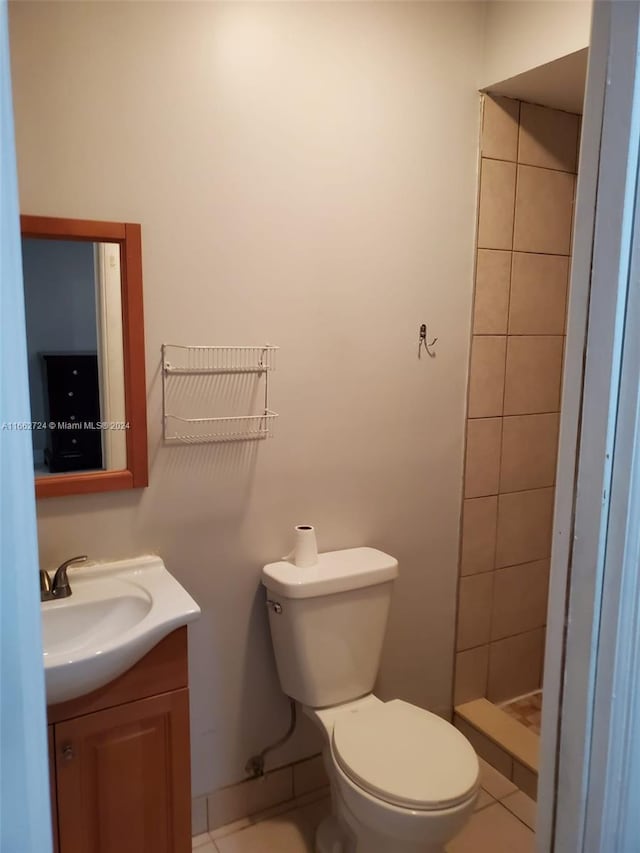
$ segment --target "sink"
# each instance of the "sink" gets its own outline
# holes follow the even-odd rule
[[[46,658],[57,654],[72,655],[97,643],[103,643],[141,622],[151,609],[152,603],[150,595],[127,589],[128,583],[94,580],[90,590],[83,589],[79,583],[75,585],[71,598],[43,608],[43,643]],[[86,596],[86,592],[94,593],[95,599]]]
[[[167,635],[177,628],[196,619],[200,612],[198,605],[168,571],[159,557],[146,555],[128,560],[92,564],[68,569],[72,595],[65,599],[43,602],[41,606],[43,637],[43,654],[47,703],[54,704],[70,700],[102,687],[129,669]]]

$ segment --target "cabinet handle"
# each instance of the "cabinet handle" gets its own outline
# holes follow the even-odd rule
[[[66,761],[70,761],[74,758],[74,754],[73,747],[71,743],[67,743],[62,746],[62,758]]]

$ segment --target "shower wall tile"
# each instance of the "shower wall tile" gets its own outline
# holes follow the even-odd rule
[[[504,390],[506,345],[507,340],[506,336],[473,336],[470,365],[468,418],[484,418],[502,415]]]
[[[497,702],[540,687],[553,512],[576,166],[579,147],[580,117],[556,110],[487,95],[483,99],[477,251],[468,401],[467,443],[460,555],[458,630],[454,699],[457,704],[484,696]]]
[[[511,273],[511,252],[498,250],[480,249],[477,255],[474,307],[473,332],[477,335],[506,335],[508,324],[510,281]]]
[[[467,428],[466,468],[465,483],[465,498],[472,498],[498,494],[500,463],[502,419],[498,418],[489,419],[473,419],[468,421]]]
[[[579,127],[579,116],[558,110],[527,103],[522,103],[520,111],[518,163],[575,173],[577,160],[577,147]]]
[[[511,250],[513,241],[514,204],[516,181],[516,164],[508,162],[483,158],[481,168],[480,197],[478,231],[478,248],[485,248]]]
[[[500,471],[500,492],[512,492],[552,486],[555,482],[558,443],[559,413],[552,413],[504,417],[503,422]]]
[[[461,550],[461,575],[464,576],[493,570],[495,559],[496,533],[497,523],[497,495],[477,498],[464,501]]]
[[[513,99],[491,95],[487,95],[483,102],[483,116],[481,142],[482,155],[486,157],[515,162],[517,157],[519,128],[518,121],[520,109],[520,102]]]
[[[500,568],[548,558],[551,552],[551,538],[555,488],[540,489],[499,495],[498,502],[498,518],[496,556],[496,568]]]
[[[494,579],[493,610],[491,624],[491,637],[493,641],[545,626],[546,618],[550,560],[542,560],[497,570]]]
[[[571,174],[528,166],[518,165],[518,172],[513,247],[516,251],[566,255],[570,254],[575,177]]]
[[[509,318],[508,331],[510,335],[563,335],[565,331],[566,304],[568,283],[569,258],[563,256],[520,253],[513,253],[509,308]]]
[[[505,383],[504,404],[504,415],[543,413],[559,411],[562,373],[564,338],[560,336],[538,336],[508,336]]]
[[[454,696],[454,706],[486,696],[487,684],[489,652],[489,645],[484,645],[456,653]]]
[[[518,163],[563,171],[575,174],[576,170],[579,129],[579,116],[562,111],[527,103],[522,103],[520,111],[519,130]]]
[[[456,648],[460,651],[488,643],[490,636],[491,606],[492,598],[493,573],[486,573],[461,578],[459,590],[459,605]]]
[[[513,697],[531,692],[539,688],[542,673],[544,646],[544,627],[491,643],[489,653],[489,667],[487,697],[491,702],[501,702]]]

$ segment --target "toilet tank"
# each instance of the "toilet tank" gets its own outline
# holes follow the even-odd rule
[[[318,554],[318,564],[310,568],[300,568],[285,560],[264,566],[261,580],[266,588],[270,628],[280,682],[284,692],[304,705],[315,708],[328,707],[356,699],[372,691],[378,670],[387,621],[393,582],[399,573],[397,559],[373,548],[362,547]]]

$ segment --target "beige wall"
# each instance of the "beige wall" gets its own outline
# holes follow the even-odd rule
[[[194,796],[242,778],[245,760],[287,728],[287,703],[277,684],[259,579],[261,565],[289,551],[294,523],[315,523],[323,550],[369,543],[398,556],[401,566],[380,679],[381,695],[397,695],[446,714],[450,705],[475,216],[478,110],[477,81],[482,39],[482,6],[475,3],[259,3],[45,3],[16,3],[10,13],[21,206],[26,213],[142,222],[150,452],[150,488],[129,493],[48,500],[38,506],[41,561],[47,567],[76,552],[102,559],[155,550],[201,605],[204,614],[190,633]],[[160,344],[164,342],[205,344],[275,343],[282,348],[273,382],[273,406],[281,414],[274,439],[262,443],[170,448],[161,445]],[[278,763],[317,751],[318,739],[303,719],[296,742],[278,755]],[[437,359],[417,359],[417,331],[423,321],[439,339]]]
[[[592,0],[490,0],[486,4],[485,45],[480,87],[491,89],[495,84],[588,47],[590,39]]]
[[[478,244],[469,391],[456,665],[455,704],[484,696],[497,702],[535,690],[541,685],[555,478],[568,277],[579,129],[579,116],[510,99],[484,96],[481,143],[482,158],[478,223]]]

